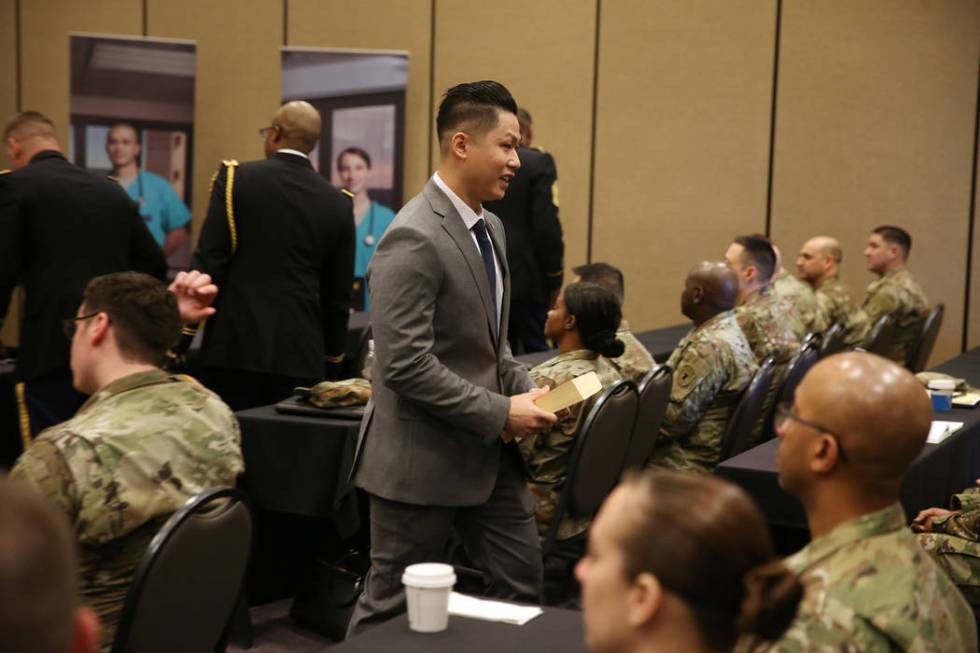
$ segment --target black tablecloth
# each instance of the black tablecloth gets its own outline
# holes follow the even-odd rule
[[[980,409],[954,409],[949,412],[937,413],[934,418],[938,420],[964,422],[964,427],[938,444],[927,444],[906,475],[901,492],[901,500],[909,519],[925,507],[947,507],[950,496],[973,484],[980,474]],[[802,506],[797,499],[787,494],[779,487],[776,458],[779,442],[778,438],[769,441],[722,463],[716,468],[715,473],[741,486],[754,498],[770,524],[799,529],[807,529],[805,516]],[[965,379],[973,386],[980,386],[980,347],[939,365],[935,370]]]
[[[658,363],[664,364],[679,342],[693,327],[688,323],[644,332],[635,334],[637,338],[647,349]],[[551,350],[517,356],[518,360],[531,367],[546,361],[558,354],[557,350]]]
[[[257,506],[267,510],[305,516],[331,516],[338,511],[341,502],[350,490],[347,479],[352,463],[360,421],[354,420],[332,419],[278,414],[271,405],[236,413],[242,432],[242,447],[245,464],[244,484],[251,501]]]
[[[341,653],[375,653],[379,651],[397,651],[401,653],[523,653],[573,653],[586,651],[580,612],[547,607],[544,613],[523,626],[519,626],[451,616],[448,629],[440,633],[416,633],[409,629],[406,614],[394,619],[329,649]]]

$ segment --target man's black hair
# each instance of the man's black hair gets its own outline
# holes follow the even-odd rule
[[[445,139],[461,129],[464,125],[477,134],[482,134],[497,126],[497,110],[500,109],[516,115],[518,109],[515,100],[504,86],[496,81],[485,80],[457,85],[447,90],[440,104],[436,120],[436,129],[440,144]]]
[[[910,252],[912,244],[912,240],[910,234],[902,228],[891,225],[883,225],[874,229],[873,233],[881,235],[886,242],[899,246],[903,253],[903,258],[907,258]]]
[[[624,300],[624,277],[622,272],[611,264],[603,262],[584,264],[573,268],[573,273],[579,277],[581,281],[595,283],[609,290],[622,304]]]
[[[759,233],[750,235],[739,236],[734,239],[735,243],[743,247],[744,251],[742,255],[745,264],[754,266],[757,270],[760,281],[767,283],[772,277],[775,270],[776,254],[770,241]]]

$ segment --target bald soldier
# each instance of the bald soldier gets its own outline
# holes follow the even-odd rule
[[[906,266],[912,243],[910,234],[898,227],[885,225],[877,228],[871,232],[864,252],[868,269],[880,277],[868,285],[862,307],[872,325],[884,315],[891,315],[895,318],[896,333],[888,357],[904,366],[911,350],[919,336],[929,310],[929,303],[927,297]]]
[[[906,527],[906,516],[898,499],[904,475],[925,444],[932,417],[931,401],[919,382],[907,371],[884,358],[868,353],[842,353],[823,360],[811,369],[797,389],[793,406],[781,406],[775,423],[780,442],[778,462],[780,485],[803,503],[813,541],[784,563],[799,575],[805,593],[794,623],[778,642],[753,647],[753,642],[742,641],[736,651],[977,651],[976,625],[967,603]]]
[[[754,354],[757,363],[761,363],[765,358],[772,356],[777,364],[787,364],[798,351],[806,330],[789,303],[772,292],[770,282],[775,270],[776,255],[768,240],[758,235],[738,236],[725,252],[725,260],[735,272],[738,280],[738,290],[735,313],[738,324]]]
[[[867,314],[852,301],[847,286],[839,279],[839,270],[843,255],[842,248],[837,240],[828,236],[817,236],[806,241],[801,248],[796,263],[799,278],[814,288],[818,302],[827,319],[828,327],[836,323],[841,324],[845,331],[844,343],[849,347],[860,345],[866,336],[869,328]]]
[[[236,410],[274,403],[291,395],[295,386],[311,386],[333,372],[342,360],[352,289],[354,253],[354,226],[352,202],[314,170],[308,155],[320,141],[321,118],[318,111],[306,102],[296,101],[284,104],[261,132],[267,160],[244,163],[225,161],[215,177],[208,211],[192,266],[211,275],[221,291],[215,303],[216,315],[208,321],[203,344],[203,381]]]
[[[681,297],[681,308],[684,315],[692,320],[694,327],[673,352],[666,364],[674,370],[671,394],[664,420],[649,465],[688,471],[708,473],[719,463],[722,441],[728,422],[742,392],[749,384],[757,368],[752,352],[738,324],[733,310],[738,290],[738,282],[734,272],[727,264],[718,262],[701,262],[688,273]]]
[[[825,313],[819,304],[813,288],[785,269],[783,265],[781,253],[778,247],[774,243],[772,247],[776,258],[775,271],[770,284],[773,294],[787,301],[796,313],[807,332],[823,333],[832,323],[828,321]]]

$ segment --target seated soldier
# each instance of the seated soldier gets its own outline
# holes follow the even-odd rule
[[[582,588],[582,613],[587,647],[598,653],[641,653],[649,651],[682,651],[686,653],[729,651],[740,633],[752,633],[762,638],[777,638],[792,619],[802,591],[794,575],[773,560],[773,549],[764,518],[744,491],[716,477],[647,470],[629,475],[605,501],[590,532],[587,553],[575,569]]]
[[[653,358],[646,348],[631,331],[625,317],[621,321],[616,336],[624,343],[625,349],[623,355],[609,359],[624,378],[638,384],[648,372],[656,366]],[[600,262],[577,266],[573,269],[574,281],[584,281],[598,284],[613,293],[622,306],[624,299],[624,280],[622,272],[617,268],[607,263]]]
[[[895,337],[887,357],[903,366],[919,336],[929,310],[929,303],[927,297],[906,266],[912,243],[910,235],[904,230],[895,226],[879,226],[871,234],[864,252],[869,270],[880,277],[867,286],[863,308],[872,327],[883,315],[892,315],[895,321],[896,330]]]
[[[912,524],[913,531],[917,532],[920,545],[926,550],[959,588],[977,615],[980,616],[980,487],[974,487],[953,496],[951,500],[952,510],[930,508],[920,512]],[[980,479],[975,483],[980,486]]]
[[[742,393],[758,369],[743,332],[739,329],[733,310],[738,284],[734,271],[725,263],[703,262],[689,271],[681,298],[682,313],[693,321],[694,327],[681,341],[666,363],[674,370],[670,400],[649,465],[687,471],[710,472],[720,461],[722,442],[728,423]]]
[[[788,363],[799,349],[802,338],[806,335],[806,330],[787,301],[775,295],[769,284],[775,268],[776,256],[771,244],[763,237],[758,235],[738,236],[727,250],[724,258],[736,273],[738,280],[738,293],[735,312],[737,321],[759,364],[769,355],[780,365]]]
[[[804,242],[797,259],[797,273],[802,280],[814,288],[818,303],[827,317],[828,327],[836,323],[841,324],[844,329],[844,342],[846,346],[852,348],[861,344],[866,337],[869,327],[866,314],[852,302],[847,286],[839,279],[839,270],[843,254],[840,244],[836,239],[825,236],[817,236]]]
[[[775,271],[770,284],[773,294],[787,301],[799,317],[806,332],[823,333],[831,324],[819,303],[813,288],[789,272],[784,268],[779,248],[773,244],[772,248],[776,258]]]
[[[544,334],[558,345],[559,355],[530,370],[531,378],[541,387],[554,387],[589,372],[596,372],[603,386],[607,387],[622,379],[617,370],[606,358],[623,354],[623,344],[615,335],[621,316],[618,300],[606,289],[596,284],[582,282],[571,284],[564,289],[547,315]],[[583,421],[595,398],[569,407],[567,413],[548,429],[521,440],[520,449],[528,470],[529,488],[535,499],[535,515],[541,537],[545,537],[551,524],[567,471],[568,462]],[[558,540],[568,539],[585,531],[589,523],[588,519],[574,520],[566,517],[559,526]]]
[[[735,650],[780,651],[977,651],[976,626],[968,604],[907,528],[906,519],[898,497],[904,475],[925,444],[932,417],[931,400],[913,375],[886,359],[872,354],[853,352],[824,358],[809,371],[795,392],[793,406],[781,406],[775,425],[781,441],[778,453],[779,482],[783,489],[800,499],[805,509],[812,542],[784,562],[803,583],[804,596],[795,620],[782,638],[773,644],[759,644],[746,639]]]
[[[149,542],[166,519],[196,493],[218,486],[233,486],[243,467],[238,426],[232,412],[217,396],[189,377],[168,374],[159,367],[180,329],[177,301],[159,281],[141,273],[125,272],[96,277],[87,284],[77,317],[66,320],[66,330],[71,337],[71,365],[75,388],[91,396],[72,419],[44,431],[16,463],[11,476],[30,484],[64,513],[74,529],[81,555],[79,591],[83,603],[95,609],[104,623],[102,649],[108,650],[133,573]]]
[[[19,653],[93,653],[98,645],[99,620],[91,609],[76,604],[76,562],[72,536],[64,516],[31,489],[0,474],[0,603],[3,607],[0,611],[0,650]]]

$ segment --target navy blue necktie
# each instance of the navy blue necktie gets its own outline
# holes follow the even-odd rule
[[[487,277],[490,290],[491,304],[493,308],[494,327],[496,328],[497,317],[496,294],[496,275],[493,251],[486,226],[485,221],[481,218],[472,226],[472,231],[476,237]]]

